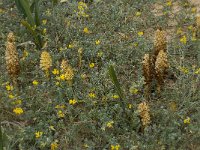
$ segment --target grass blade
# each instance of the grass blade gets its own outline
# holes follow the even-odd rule
[[[35,22],[38,27],[40,25],[40,21],[39,8],[39,0],[34,0],[34,4],[35,8],[34,6],[35,14]]]
[[[124,96],[120,86],[120,84],[118,80],[114,69],[112,65],[110,65],[108,69],[110,77],[114,85],[118,95],[119,95],[119,96],[121,100],[121,104],[124,111],[125,111],[125,109]]]
[[[27,0],[20,0],[18,1],[20,6],[21,7],[22,7],[26,16],[28,21],[31,26],[34,26],[35,24],[31,11],[29,3]]]
[[[113,84],[114,84],[118,94],[123,100],[124,98],[120,85],[118,80],[114,69],[112,65],[110,65],[109,68],[109,73],[110,77],[112,80]]]

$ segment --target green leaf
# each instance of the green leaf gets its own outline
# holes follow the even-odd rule
[[[34,0],[35,6],[34,4],[35,8],[35,22],[38,27],[40,25],[40,21],[39,8],[39,0]]]
[[[112,65],[110,65],[109,68],[109,73],[110,77],[112,80],[113,84],[114,84],[118,94],[123,100],[124,98],[120,85],[118,80],[114,69]]]
[[[31,26],[34,26],[35,24],[34,20],[32,15],[30,6],[29,1],[25,0],[16,0],[15,3],[16,1],[16,5],[18,5],[19,10],[21,10],[25,16],[26,16],[28,21]]]
[[[27,17],[25,11],[20,2],[20,0],[15,0],[15,5],[16,3],[17,8],[22,15],[23,13],[23,18],[25,19]]]
[[[124,98],[125,100],[123,93],[121,89],[120,84],[118,80],[114,69],[112,65],[110,65],[108,69],[109,74],[112,81],[114,85],[118,95],[119,95],[119,96],[121,100],[120,99],[121,104],[121,108],[122,106],[124,113],[125,111],[125,105]]]

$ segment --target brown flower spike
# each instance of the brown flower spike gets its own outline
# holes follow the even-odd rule
[[[149,105],[145,102],[143,102],[138,105],[138,110],[142,123],[143,127],[145,127],[149,125],[151,121],[150,120],[150,115],[149,111],[150,113]]]
[[[7,71],[10,76],[12,81],[13,81],[14,84],[17,84],[17,78],[20,72],[20,68],[18,54],[15,43],[15,37],[13,32],[10,32],[7,37],[6,49],[5,54],[6,65]]]
[[[149,99],[150,92],[151,88],[151,84],[153,77],[152,61],[149,54],[145,54],[143,58],[143,63],[142,61],[143,67],[143,75],[145,79],[145,98],[148,99]]]
[[[159,51],[162,50],[166,51],[167,49],[167,43],[166,32],[162,30],[158,29],[157,29],[155,33],[155,37],[154,42],[155,53],[153,53],[157,56]]]
[[[161,50],[158,55],[156,59],[155,66],[156,77],[157,83],[157,90],[160,95],[161,87],[162,86],[164,82],[164,78],[166,73],[167,68],[169,68],[169,66],[167,58],[167,53],[163,50]]]

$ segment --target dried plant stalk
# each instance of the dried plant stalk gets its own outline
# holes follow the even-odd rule
[[[17,78],[20,72],[20,70],[19,59],[18,54],[15,43],[15,37],[13,32],[10,32],[7,37],[6,49],[5,53],[6,67],[7,71],[10,76],[13,83],[14,84],[16,85],[17,83]]]

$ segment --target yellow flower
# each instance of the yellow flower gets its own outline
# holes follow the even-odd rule
[[[65,74],[61,74],[60,77],[61,80],[65,80]]]
[[[22,108],[20,107],[16,107],[18,108],[13,109],[13,112],[17,115],[19,115],[23,113],[24,112]]]
[[[43,25],[46,25],[47,21],[47,19],[43,19],[42,22]]]
[[[69,102],[70,105],[75,105],[77,102],[78,101],[74,99],[70,99]]]
[[[185,35],[181,37],[180,42],[183,42],[181,43],[185,44],[187,43],[187,39]]]
[[[191,10],[192,13],[196,13],[197,9],[198,8],[193,7]]]
[[[115,145],[111,145],[111,150],[119,150],[120,149],[120,145],[118,143],[117,145],[113,146]]]
[[[106,126],[109,128],[113,128],[114,121],[111,121],[107,122]]]
[[[131,109],[132,108],[132,104],[128,104],[128,108]]]
[[[6,85],[6,90],[8,91],[12,91],[13,90],[13,86],[9,85]]]
[[[141,16],[141,12],[138,11],[138,13],[137,11],[135,15],[137,16]]]
[[[180,67],[179,69],[182,73],[186,74],[190,73],[189,72],[188,68],[184,67]]]
[[[38,85],[39,82],[36,80],[35,80],[31,83],[34,85]]]
[[[190,124],[191,119],[188,117],[186,119],[185,118],[183,122],[185,123],[183,124]]]
[[[129,91],[131,94],[137,94],[139,90],[133,87],[131,87]]]
[[[83,10],[87,9],[87,4],[81,1],[78,3],[78,9],[81,11],[85,11]]]
[[[96,97],[95,93],[90,92],[89,95],[90,98],[95,98]]]
[[[89,34],[90,32],[88,28],[86,26],[83,30],[83,32]]]
[[[61,105],[56,105],[55,108],[58,109],[64,109],[65,107],[65,105],[63,104]]]
[[[119,98],[119,95],[115,95],[117,94],[113,95],[112,94],[112,98],[117,99]]]
[[[57,69],[53,69],[52,73],[55,75],[58,75],[59,74],[59,70]]]
[[[73,48],[75,46],[73,44],[69,44],[68,47],[69,48]]]
[[[90,68],[94,68],[95,64],[94,63],[90,63],[89,66]]]
[[[29,54],[28,51],[24,50],[23,53],[23,58],[24,60],[27,56],[28,57]]]
[[[51,150],[56,150],[58,147],[58,143],[57,142],[59,141],[53,141],[55,142],[51,143]]]
[[[199,74],[200,72],[200,68],[198,68],[195,72],[195,74]]]
[[[59,110],[57,113],[57,114],[59,118],[62,118],[66,115],[61,111],[63,110]]]
[[[193,28],[193,26],[191,25],[187,27],[189,28],[187,29],[192,30]]]
[[[168,1],[166,4],[167,6],[171,6],[172,5],[172,1]]]
[[[36,131],[38,132],[35,132],[35,136],[36,138],[40,138],[43,134],[44,133],[40,131]]]
[[[100,40],[96,40],[95,43],[97,45],[99,45],[101,43]]]
[[[45,27],[42,32],[44,36],[46,34],[47,30]]]
[[[15,96],[11,94],[8,96],[10,99],[13,99]]]
[[[143,36],[144,34],[143,30],[142,32],[141,30],[139,33],[138,31],[138,36]]]

